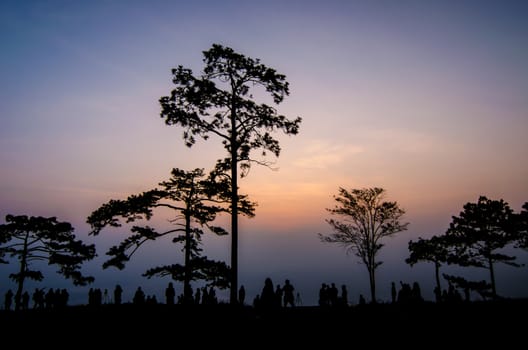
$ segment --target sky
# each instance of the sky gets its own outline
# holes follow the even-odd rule
[[[199,74],[202,68],[202,52],[216,42],[261,62],[287,76],[291,93],[277,109],[289,118],[302,117],[300,132],[295,136],[276,135],[283,149],[272,170],[257,166],[238,184],[258,205],[255,219],[241,219],[239,249],[239,283],[246,286],[248,301],[261,291],[266,276],[281,285],[288,277],[306,305],[316,304],[320,283],[346,284],[352,304],[362,295],[369,296],[367,271],[354,255],[348,255],[341,247],[320,243],[316,233],[331,233],[326,208],[331,208],[339,188],[384,187],[388,198],[404,208],[410,229],[384,241],[377,278],[379,300],[390,299],[390,281],[420,282],[425,299],[433,299],[434,268],[430,264],[406,265],[408,240],[442,234],[466,202],[475,202],[480,195],[505,200],[517,212],[528,199],[528,137],[528,3],[519,1],[345,1],[6,1],[0,4],[0,224],[7,214],[57,217],[74,225],[77,238],[97,245],[98,257],[85,265],[85,271],[97,277],[93,287],[112,290],[117,282],[125,287],[124,300],[130,299],[138,285],[161,300],[169,279],[140,277],[147,268],[181,259],[180,249],[164,241],[143,248],[123,271],[101,268],[107,249],[127,236],[126,230],[106,230],[98,237],[88,236],[87,215],[110,199],[121,199],[153,188],[169,177],[171,168],[209,168],[226,155],[218,138],[198,142],[192,149],[185,148],[180,127],[166,126],[160,116],[159,98],[171,94],[171,69],[181,64]],[[497,272],[497,292],[508,297],[528,297],[528,269],[500,266]],[[205,236],[204,254],[229,262],[230,238]],[[43,283],[28,286],[71,288],[73,302],[86,303],[87,287],[75,288],[50,271]],[[16,265],[0,266],[0,296],[15,285],[7,277]],[[487,280],[485,271],[464,269],[461,273]],[[520,262],[528,262],[528,253],[517,251]]]

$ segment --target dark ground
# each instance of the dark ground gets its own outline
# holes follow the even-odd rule
[[[383,304],[336,308],[305,307],[260,311],[250,307],[231,307],[227,305],[186,307],[182,306],[153,305],[141,307],[129,304],[121,305],[104,305],[100,307],[74,306],[59,310],[0,311],[0,336],[5,346],[7,339],[18,339],[22,344],[43,346],[50,345],[60,348],[123,347],[145,347],[149,349],[159,347],[221,347],[237,344],[249,348],[288,345],[338,345],[342,348],[353,348],[357,345],[391,344],[422,348],[446,346],[457,348],[464,345],[474,348],[478,345],[489,347],[498,342],[500,348],[520,342],[519,347],[524,349],[528,341],[528,299],[517,299],[488,302],[449,304],[422,303],[413,305]]]

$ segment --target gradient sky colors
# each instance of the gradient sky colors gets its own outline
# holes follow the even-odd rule
[[[476,201],[479,195],[506,200],[517,211],[528,198],[528,68],[528,3],[521,1],[181,1],[2,1],[0,8],[0,126],[0,221],[7,213],[52,216],[72,223],[80,237],[98,244],[99,258],[88,267],[98,278],[94,287],[111,288],[117,282],[132,290],[140,284],[159,297],[168,280],[146,280],[139,275],[150,261],[170,262],[175,252],[162,243],[140,253],[125,271],[99,270],[107,247],[121,240],[119,232],[105,232],[96,239],[87,236],[86,217],[105,201],[150,189],[169,176],[170,168],[211,167],[224,153],[218,140],[200,141],[190,150],[183,145],[180,129],[162,124],[158,99],[171,91],[170,69],[180,64],[200,72],[202,52],[216,42],[230,47],[286,74],[292,93],[278,109],[284,115],[304,118],[299,136],[280,137],[283,153],[275,165],[278,171],[255,167],[241,183],[241,190],[259,203],[256,219],[242,221],[240,247],[240,283],[246,285],[249,299],[259,292],[267,275],[281,285],[287,277],[299,289],[306,304],[315,303],[321,282],[347,284],[351,300],[356,303],[359,293],[368,294],[367,270],[338,247],[320,244],[315,233],[329,231],[326,210],[339,186],[350,188],[377,186],[387,188],[390,200],[397,200],[406,211],[410,230],[386,241],[378,277],[379,298],[388,300],[390,281],[420,281],[426,298],[432,298],[433,268],[425,264],[409,268],[405,263],[408,240],[442,234],[467,201]],[[498,292],[508,296],[528,296],[527,270],[500,267],[497,278]],[[229,239],[208,237],[206,254],[228,260]],[[0,266],[0,293],[10,284],[6,277],[12,267]],[[526,252],[518,252],[523,261],[528,261]]]

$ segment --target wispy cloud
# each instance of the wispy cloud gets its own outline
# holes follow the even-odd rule
[[[330,142],[321,140],[314,140],[306,147],[300,156],[293,164],[294,166],[307,169],[324,169],[341,163],[348,157],[355,154],[363,153],[363,148],[355,145],[342,145],[331,144]]]
[[[367,132],[367,139],[371,145],[378,145],[398,152],[410,154],[426,154],[435,153],[450,147],[446,142],[439,139],[438,135],[418,131],[403,129],[380,129]]]

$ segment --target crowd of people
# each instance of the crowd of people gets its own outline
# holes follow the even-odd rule
[[[58,289],[49,288],[46,293],[43,289],[35,288],[32,296],[33,304],[33,308],[38,309],[55,309],[64,307],[68,305],[69,297],[69,292],[65,289]],[[27,290],[19,296],[15,294],[10,290],[8,290],[5,295],[4,304],[4,309],[9,310],[13,309],[20,310],[26,310],[30,308],[30,295]]]
[[[190,287],[187,292],[177,296],[173,283],[169,282],[164,292],[164,300],[158,301],[156,295],[146,295],[141,286],[137,288],[130,303],[139,305],[163,303],[169,305],[182,304],[191,305],[214,305],[219,303],[214,287],[199,287],[194,290]],[[256,308],[273,308],[302,306],[302,300],[299,292],[295,292],[295,288],[288,278],[281,284],[274,285],[271,278],[266,278],[261,293],[257,294],[253,300],[252,305]],[[32,297],[34,309],[52,309],[68,306],[69,296],[67,289],[57,289],[49,288],[47,292],[43,289],[35,288]],[[340,289],[333,283],[322,283],[319,291],[318,306],[325,307],[350,306],[346,285],[342,285]],[[411,285],[400,281],[400,286],[398,290],[395,282],[391,282],[391,303],[411,303],[424,301],[419,284],[415,282]],[[123,289],[118,283],[111,293],[108,289],[90,288],[88,295],[88,306],[96,306],[107,304],[119,305],[123,303]],[[4,310],[25,310],[30,308],[30,295],[27,290],[18,297],[9,289],[4,296]],[[462,301],[462,296],[451,283],[448,290],[441,292],[435,289],[435,298],[437,302]],[[246,290],[242,284],[238,292],[238,303],[246,306]],[[367,303],[365,297],[361,294],[358,301],[359,305]],[[465,300],[469,301],[469,294],[466,290]]]
[[[261,293],[256,295],[253,301],[253,306],[257,308],[267,308],[288,307],[286,306],[295,307],[295,302],[294,291],[295,289],[288,279],[285,280],[284,286],[277,284],[275,289],[272,280],[268,276],[265,280],[264,286]]]

